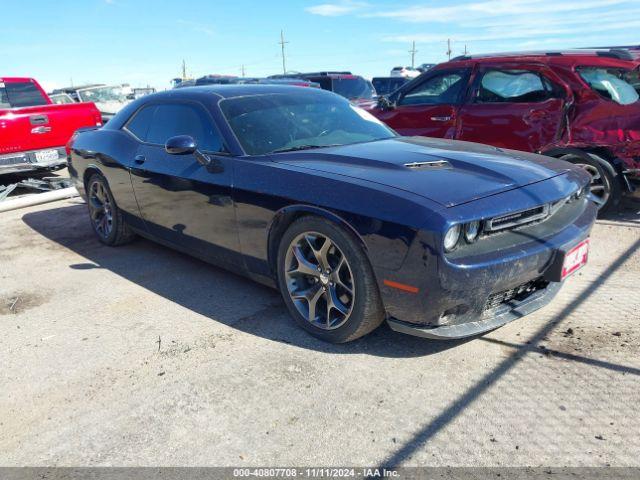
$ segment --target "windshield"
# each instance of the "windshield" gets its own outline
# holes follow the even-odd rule
[[[638,101],[640,97],[640,82],[638,70],[628,70],[617,68],[587,67],[581,67],[576,69],[584,81],[588,84],[590,88],[606,98],[622,105],[627,105],[632,104]]]
[[[78,96],[82,102],[107,103],[115,102],[118,103],[127,103],[127,96],[123,87],[119,86],[106,86],[102,87],[97,87],[84,90],[80,90],[77,92]]]
[[[303,93],[275,94],[259,95],[226,99],[220,103],[221,109],[229,124],[245,151],[251,155],[260,155],[277,151],[350,144],[377,140],[394,137],[395,133],[367,112],[338,97],[329,94],[325,95],[308,94],[305,88]]]
[[[340,77],[332,79],[332,91],[348,99],[373,99],[375,92],[371,83],[360,77],[347,77],[345,78]]]
[[[55,94],[49,96],[51,100],[54,104],[68,104],[75,103],[73,99],[67,94]]]

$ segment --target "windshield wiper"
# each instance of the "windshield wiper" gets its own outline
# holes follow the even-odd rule
[[[270,152],[271,153],[280,153],[285,152],[305,150],[319,148],[325,148],[330,147],[341,146],[341,144],[329,144],[321,145],[309,144],[300,145],[296,146],[279,148]]]

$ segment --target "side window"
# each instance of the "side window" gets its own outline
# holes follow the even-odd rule
[[[559,88],[555,87],[550,81],[536,72],[524,70],[488,70],[482,76],[476,94],[476,103],[524,103],[541,102],[551,98],[556,98],[560,95]]]
[[[136,112],[126,125],[126,129],[142,141],[147,141],[147,135],[156,107],[152,105],[150,106],[144,107]]]
[[[418,105],[441,104],[456,104],[462,90],[466,85],[466,73],[461,71],[455,72],[445,72],[429,78],[412,89],[400,99],[399,105]]]
[[[147,142],[155,144],[164,145],[169,138],[179,135],[190,135],[196,140],[199,149],[205,151],[218,152],[222,150],[222,142],[215,129],[211,120],[203,108],[189,104],[166,104],[157,106],[147,136]]]

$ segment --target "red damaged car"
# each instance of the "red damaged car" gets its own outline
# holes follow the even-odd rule
[[[564,52],[522,53],[459,57],[435,67],[380,101],[370,112],[403,135],[437,137],[489,144],[501,148],[540,153],[565,160],[584,167],[592,176],[591,191],[602,211],[615,207],[623,195],[640,193],[640,88],[638,51],[627,49],[577,50]]]

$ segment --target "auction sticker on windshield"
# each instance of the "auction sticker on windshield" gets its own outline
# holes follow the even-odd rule
[[[53,149],[51,150],[47,150],[39,151],[35,152],[35,157],[37,162],[40,163],[54,161],[59,159],[59,154],[57,150]]]
[[[589,239],[585,239],[566,253],[563,264],[561,279],[564,280],[565,278],[581,268],[587,263],[589,247]]]

